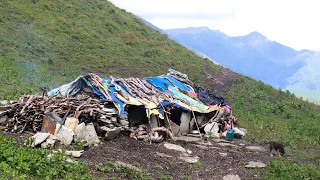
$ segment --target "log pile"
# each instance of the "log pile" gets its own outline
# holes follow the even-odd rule
[[[111,129],[117,127],[128,128],[129,124],[126,117],[119,117],[118,112],[112,101],[94,99],[86,95],[79,94],[75,97],[65,97],[57,95],[51,97],[35,96],[23,96],[6,107],[0,107],[4,110],[0,115],[2,118],[6,118],[5,126],[6,126],[5,131],[17,132],[21,133],[25,131],[31,131],[36,132],[41,131],[44,117],[49,113],[53,113],[60,117],[64,122],[69,117],[74,117],[78,119],[80,124],[83,122],[87,124],[92,122],[100,127],[107,127]]]

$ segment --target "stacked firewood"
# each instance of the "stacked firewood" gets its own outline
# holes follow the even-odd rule
[[[126,117],[119,117],[118,111],[112,101],[94,99],[86,95],[79,94],[75,97],[65,97],[57,95],[50,97],[26,95],[8,105],[9,106],[1,108],[6,110],[0,113],[1,117],[7,116],[6,127],[5,131],[18,132],[31,131],[36,132],[41,131],[43,123],[44,117],[50,113],[54,113],[64,121],[69,117],[74,117],[78,119],[80,124],[83,122],[88,123],[92,122],[100,126],[105,126],[111,128],[120,127],[127,128],[129,124]]]

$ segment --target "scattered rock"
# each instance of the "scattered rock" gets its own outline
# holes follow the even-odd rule
[[[261,162],[255,162],[251,161],[244,167],[249,168],[261,168],[266,167],[266,164],[265,164]]]
[[[209,141],[206,142],[200,141],[198,142],[197,143],[197,144],[202,145],[208,146],[212,146],[213,144]]]
[[[223,180],[241,180],[239,176],[237,175],[227,175],[223,177]]]
[[[9,101],[5,100],[0,100],[0,106],[7,106],[9,103]]]
[[[68,155],[70,155],[74,157],[79,158],[82,154],[84,151],[85,150],[82,150],[78,151],[66,151],[65,153]]]
[[[173,156],[165,154],[164,153],[156,152],[156,155],[160,157],[172,158],[171,157]]]
[[[197,156],[188,156],[182,155],[178,158],[188,163],[193,163],[191,164],[198,162],[200,158]]]
[[[245,146],[245,144],[241,143],[240,142],[239,146]]]
[[[201,149],[209,149],[209,147],[207,146],[194,144],[194,146],[195,146]]]
[[[258,151],[262,152],[266,150],[262,147],[260,146],[248,146],[245,148],[251,151]]]
[[[105,138],[109,140],[114,139],[117,137],[121,129],[117,128],[114,128],[112,129],[104,126],[100,128],[104,131],[106,131]]]
[[[55,143],[57,138],[55,135],[50,134],[50,135],[46,140],[46,141],[41,144],[42,149],[43,148],[46,148],[50,146],[50,147],[54,146]]]
[[[221,142],[216,144],[219,145],[223,147],[231,147],[235,148],[239,147],[233,144]]]
[[[72,131],[73,130],[66,127],[63,124],[60,129],[56,135],[57,139],[63,144],[66,145],[70,145],[72,143],[73,139],[74,132]]]
[[[120,120],[120,124],[123,126],[128,126],[129,124],[130,123],[126,120]]]
[[[130,164],[125,163],[120,161],[116,161],[115,164],[116,167],[125,167],[131,169],[133,169],[139,172],[143,171],[137,167]]]
[[[175,140],[180,141],[184,141],[188,143],[191,143],[200,141],[201,139],[200,138],[185,136],[178,136],[180,137],[175,137]]]
[[[191,150],[187,150],[186,151],[188,154],[192,154],[192,151]]]
[[[219,155],[221,155],[223,157],[227,156],[227,153],[219,153]]]
[[[75,142],[80,142],[85,140],[85,136],[86,132],[85,133],[86,126],[85,128],[85,123],[82,123],[78,125],[75,130],[74,138]]]
[[[186,152],[186,149],[179,145],[168,143],[164,143],[164,145],[167,149],[174,150],[182,152]]]
[[[90,123],[86,126],[85,131],[85,140],[89,146],[94,145],[96,145],[100,143],[99,137],[98,137],[94,127],[93,123]]]
[[[31,147],[35,147],[36,145],[40,144],[46,140],[50,135],[49,133],[44,133],[39,132],[37,133],[33,136],[31,138],[35,139],[34,140],[33,142],[32,140]]]
[[[0,124],[4,124],[3,125],[7,122],[8,118],[8,116],[6,115],[0,118]]]
[[[72,130],[74,133],[77,127],[79,122],[77,118],[72,117],[68,117],[65,122],[64,126],[70,129],[72,129]]]
[[[213,139],[213,141],[220,143],[221,142],[225,143],[229,143],[231,142],[223,139]]]

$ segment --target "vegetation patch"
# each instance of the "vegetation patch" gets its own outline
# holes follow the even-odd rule
[[[57,154],[53,154],[49,159],[47,150],[43,149],[35,149],[24,147],[19,146],[17,142],[14,139],[0,135],[0,179],[89,179],[88,175],[86,171],[86,164],[79,162],[71,163],[65,161],[65,156]]]

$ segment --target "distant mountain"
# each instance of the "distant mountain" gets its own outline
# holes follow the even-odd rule
[[[305,90],[310,90],[320,94],[320,54],[313,51],[305,50],[297,51],[291,48],[270,40],[258,32],[253,32],[244,36],[231,37],[217,30],[211,30],[206,27],[186,28],[163,30],[169,35],[175,39],[176,41],[199,54],[204,54],[219,64],[232,70],[251,77],[260,80],[277,88],[288,89],[299,94]]]

